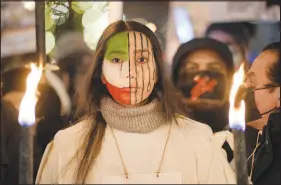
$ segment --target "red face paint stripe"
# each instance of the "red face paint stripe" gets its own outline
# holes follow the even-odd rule
[[[121,104],[128,105],[132,104],[131,103],[131,91],[129,87],[127,88],[119,88],[115,86],[114,86],[108,82],[107,82],[105,78],[105,84],[109,92],[115,101],[116,101]]]

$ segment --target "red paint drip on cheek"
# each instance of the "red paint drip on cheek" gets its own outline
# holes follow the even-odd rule
[[[128,88],[124,89],[125,88],[119,88],[111,84],[105,79],[105,84],[109,92],[115,101],[116,101],[121,104],[127,105],[131,105],[131,93],[132,92],[128,91]]]

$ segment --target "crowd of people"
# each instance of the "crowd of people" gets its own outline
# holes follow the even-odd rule
[[[153,32],[142,24],[132,21],[117,21],[106,28],[99,41],[95,51],[91,51],[84,42],[81,33],[67,33],[58,40],[54,58],[61,70],[55,71],[45,71],[38,87],[40,96],[36,105],[36,119],[34,141],[34,183],[39,184],[86,184],[135,183],[232,184],[236,184],[236,175],[234,150],[233,135],[228,123],[230,103],[229,98],[234,74],[243,64],[245,72],[245,81],[240,87],[246,106],[246,128],[245,133],[249,182],[255,185],[264,184],[280,184],[280,158],[281,154],[280,137],[280,42],[271,43],[264,47],[251,65],[249,61],[249,43],[255,32],[253,27],[247,23],[223,24],[218,23],[212,24],[207,28],[205,36],[193,39],[179,46],[172,61],[172,73],[168,75],[159,41]],[[1,182],[8,184],[18,183],[19,169],[18,165],[19,155],[20,127],[17,120],[20,102],[25,90],[25,80],[30,70],[24,66],[36,53],[20,59],[22,64],[10,65],[15,63],[8,61],[2,76],[1,89]],[[46,62],[51,63],[51,58]]]

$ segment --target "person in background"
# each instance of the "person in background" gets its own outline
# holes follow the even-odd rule
[[[26,86],[26,78],[30,72],[30,69],[23,67],[25,66],[20,64],[19,66],[16,66],[9,69],[2,74],[3,85],[2,90],[2,98],[6,100],[7,101],[11,102],[16,109],[19,110],[20,103],[25,92]]]
[[[245,85],[248,89],[248,93],[252,93],[254,98],[254,103],[252,109],[257,109],[262,117],[258,121],[251,124],[258,124],[257,128],[260,128],[261,133],[258,137],[256,147],[249,159],[251,163],[250,173],[251,179],[254,185],[265,184],[280,184],[281,172],[280,164],[281,160],[281,130],[280,107],[280,85],[281,81],[280,60],[280,42],[275,42],[266,46],[254,61],[247,74]],[[250,102],[245,101],[246,104]]]
[[[44,154],[36,180],[36,184],[95,184],[108,184],[115,183],[126,184],[175,183],[179,184],[210,183],[235,183],[235,175],[223,155],[223,151],[212,147],[212,131],[208,126],[179,115],[182,111],[179,100],[175,94],[174,89],[165,70],[162,55],[162,50],[158,40],[154,33],[144,25],[131,21],[117,21],[107,27],[99,40],[82,96],[83,100],[81,106],[86,107],[87,113],[87,118],[56,134],[54,141],[49,144]]]
[[[253,24],[246,22],[239,22],[237,23],[214,23],[209,26],[206,30],[205,36],[215,39],[224,43],[228,45],[233,55],[233,60],[235,68],[235,72],[236,71],[238,70],[240,65],[244,63],[244,67],[246,71],[247,70],[249,65],[249,45],[252,38],[254,37],[255,33],[255,27]]]
[[[234,73],[234,66],[231,52],[225,44],[216,40],[209,38],[196,38],[181,45],[174,56],[172,68],[172,79],[175,87],[179,90],[179,94],[182,100],[186,105],[187,110],[186,111],[192,119],[209,125],[215,134],[214,141],[216,141],[216,145],[223,148],[226,152],[228,161],[233,162],[233,146],[228,144],[231,139],[231,134],[228,130],[229,95],[232,82],[232,78]]]
[[[249,56],[249,45],[256,32],[256,28],[253,23],[245,22],[238,22],[234,23],[214,23],[209,26],[206,30],[205,36],[218,40],[228,45],[233,55],[233,59],[235,70],[236,71],[238,70],[240,65],[243,64],[244,68],[245,75],[250,65]],[[252,124],[247,124],[245,132],[247,153],[250,154],[253,149],[254,149],[255,145],[256,138],[258,131]],[[252,104],[246,104],[246,108],[245,121],[250,122],[260,118],[259,111],[251,109]],[[253,100],[252,94],[249,94],[246,98],[248,100]]]
[[[213,39],[207,38],[196,38],[181,45],[174,56],[172,68],[172,78],[174,85],[179,91],[182,99],[191,110],[192,118],[200,122],[208,124],[212,128],[213,132],[216,132],[224,130],[228,124],[229,95],[234,69],[232,54],[226,45]]]
[[[11,102],[8,101],[1,98],[1,180],[1,184],[18,184],[19,182],[19,150],[20,134],[20,130],[21,128],[18,122],[18,112]]]
[[[80,116],[83,116],[83,109],[78,113],[77,106],[78,100],[77,96],[84,82],[85,75],[87,74],[90,64],[92,61],[92,57],[94,52],[89,48],[85,42],[82,34],[78,32],[69,32],[64,34],[60,37],[59,37],[57,41],[56,46],[54,53],[54,58],[60,68],[57,74],[59,75],[63,82],[66,87],[67,91],[72,103],[71,107],[71,111],[67,119],[72,123],[76,122]]]
[[[60,79],[53,73],[49,71],[44,71],[41,77],[41,79],[38,85],[38,100],[35,107],[36,123],[34,126],[35,131],[34,142],[34,175],[36,175],[43,154],[46,146],[53,138],[56,133],[61,129],[65,128],[68,124],[67,120],[65,120],[65,116],[68,112],[67,108],[70,101],[68,101],[68,95],[66,91],[63,83],[60,83]],[[35,61],[35,53],[31,53],[11,58],[6,58],[3,63],[2,76],[3,85],[2,90],[2,96],[3,100],[11,103],[15,107],[18,113],[21,101],[26,91],[26,81],[27,77],[31,70],[26,65],[31,61]],[[47,63],[51,62],[49,57],[48,57]],[[13,145],[9,147],[16,147],[18,146],[11,144]]]
[[[2,91],[2,98],[6,100],[11,102],[18,110],[23,96],[26,90],[26,80],[28,75],[31,71],[29,67],[31,61],[35,61],[36,53],[23,54],[25,55],[16,56],[4,59],[1,65],[2,65],[1,71],[3,84]],[[57,83],[57,79],[49,78],[49,71],[44,71],[41,77],[41,79],[38,86],[39,96],[36,106],[36,114],[37,118],[45,117],[43,115],[51,115],[51,116],[63,114],[67,114],[67,108],[65,108],[64,104],[67,104],[61,96],[67,96],[67,93],[56,93],[64,91],[63,83]],[[47,63],[49,63],[51,59],[47,56]],[[63,110],[60,109],[64,108]]]

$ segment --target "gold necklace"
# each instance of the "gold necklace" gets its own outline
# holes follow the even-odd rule
[[[123,157],[121,153],[121,151],[118,144],[116,137],[114,133],[114,131],[110,125],[108,125],[112,133],[113,137],[115,141],[116,146],[119,154],[119,156],[121,160],[122,164],[126,179],[128,179],[129,174],[124,161]],[[159,166],[156,172],[157,177],[159,177],[160,172],[161,170],[164,157],[166,149],[170,136],[172,124],[171,122],[169,129],[167,138],[165,144],[161,158]]]
[[[251,164],[250,175],[250,179],[252,176],[252,174],[254,166],[255,153],[259,145],[260,145],[259,140],[260,135],[261,135],[259,131],[258,134],[256,142],[256,145],[253,151],[249,157],[248,156],[247,163],[248,161],[252,156]]]

